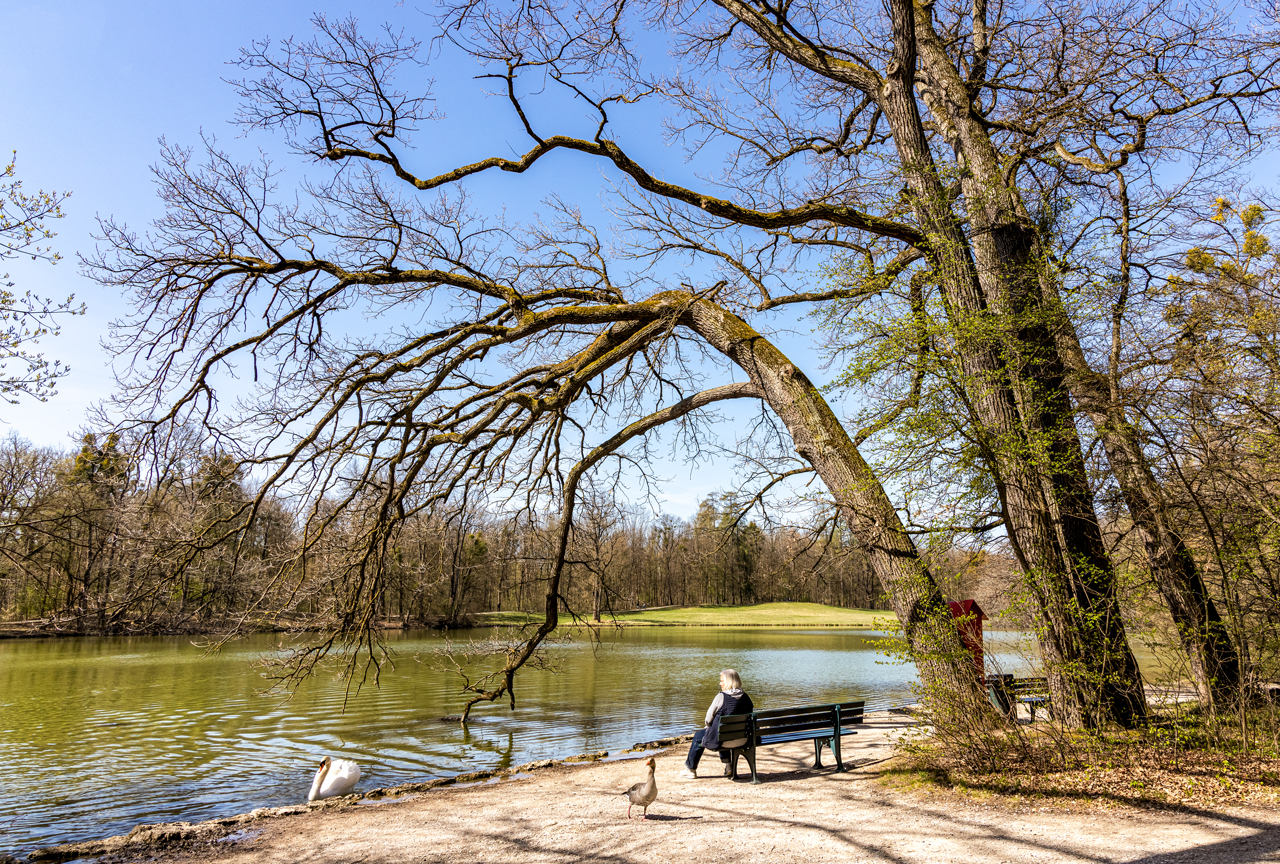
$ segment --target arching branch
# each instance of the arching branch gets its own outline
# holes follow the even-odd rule
[[[518,670],[528,662],[545,639],[553,633],[559,622],[560,583],[563,572],[568,541],[577,500],[577,489],[582,477],[595,465],[629,441],[660,426],[678,419],[693,411],[719,401],[742,398],[762,398],[759,389],[749,381],[717,387],[695,394],[632,423],[592,450],[574,465],[566,477],[562,490],[563,501],[556,529],[552,577],[547,589],[544,621],[531,636],[508,653],[504,668],[483,680],[501,679],[501,683],[491,690],[482,688],[465,704],[461,722],[466,723],[475,704],[495,701],[505,695],[509,696],[511,707],[515,707],[514,679]]]

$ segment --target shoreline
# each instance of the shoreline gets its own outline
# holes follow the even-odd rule
[[[758,629],[784,628],[789,629],[815,629],[878,630],[873,624],[856,624],[799,622],[787,623],[714,623],[692,622],[601,621],[596,627],[614,629],[681,627],[700,627]],[[46,631],[9,632],[0,628],[0,639],[124,638],[190,636],[204,636],[213,637],[225,635],[225,631],[215,629],[207,630],[178,629],[146,632],[111,633]],[[531,620],[526,622],[480,622],[451,628],[432,626],[387,626],[376,628],[381,632],[448,632],[497,628],[515,628],[539,622]],[[278,628],[255,630],[242,635],[317,633],[327,632],[322,630]],[[593,626],[585,624],[571,624],[558,627],[567,631],[591,630]],[[986,632],[1007,632],[991,629]]]
[[[219,626],[199,627],[181,627],[162,629],[141,630],[129,632],[105,632],[33,629],[15,630],[22,625],[0,622],[0,640],[11,639],[43,639],[180,637],[223,637],[231,631],[227,628]],[[320,628],[297,628],[285,626],[255,628],[244,632],[238,636],[316,633],[327,632]],[[376,629],[381,632],[404,631],[446,631],[450,629],[431,624],[420,624],[382,623]],[[489,625],[472,624],[451,629],[475,629]]]
[[[741,623],[609,621],[594,626],[610,629],[642,629],[675,627],[690,628],[799,629],[858,630],[876,632],[881,629],[871,624],[795,622],[789,623]],[[0,623],[0,642],[7,640],[101,638],[194,637],[217,637],[225,635],[226,631],[218,629],[180,629],[140,632],[112,633],[52,631],[7,631]],[[451,628],[425,625],[417,626],[388,625],[377,628],[380,632],[434,632],[439,633],[500,628],[515,628],[539,622],[531,619],[527,622],[478,622]],[[321,629],[295,629],[283,628],[254,630],[240,635],[248,636],[282,634],[323,633]],[[985,628],[984,634],[1023,633],[1029,631],[1017,628]],[[583,631],[592,629],[588,624],[562,625],[556,630]]]
[[[633,762],[650,756],[665,755],[670,748],[688,744],[694,736],[689,734],[636,743],[633,747],[616,751],[597,751],[556,759],[536,760],[506,769],[486,769],[452,776],[375,788],[319,801],[273,807],[259,807],[244,813],[210,819],[194,823],[186,821],[138,824],[127,833],[100,838],[37,848],[27,851],[25,859],[0,851],[0,864],[12,861],[45,862],[63,862],[146,849],[203,839],[261,820],[357,806],[365,802],[398,803],[432,790],[473,788],[524,779],[536,772],[563,766],[585,766],[597,763]]]

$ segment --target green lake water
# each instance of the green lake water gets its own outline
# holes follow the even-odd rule
[[[551,648],[560,672],[525,671],[517,677],[517,709],[502,703],[480,707],[468,729],[439,718],[460,712],[459,678],[440,669],[441,636],[422,632],[388,634],[396,665],[383,671],[380,687],[367,686],[343,708],[346,684],[327,673],[310,680],[289,700],[262,693],[267,684],[255,662],[279,649],[278,635],[241,640],[213,657],[179,637],[80,638],[0,641],[0,853],[121,833],[142,822],[206,819],[304,800],[317,762],[325,754],[357,760],[364,774],[358,790],[599,750],[614,750],[693,729],[716,692],[719,669],[737,668],[758,708],[862,698],[879,705],[909,703],[914,669],[888,660],[873,642],[884,635],[863,630],[667,627],[630,629],[607,635],[597,647],[582,639]],[[1024,654],[1010,635],[988,634],[988,660],[1011,672],[1025,669]]]

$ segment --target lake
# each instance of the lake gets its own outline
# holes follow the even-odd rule
[[[881,705],[910,702],[914,669],[891,661],[875,644],[884,634],[863,630],[798,630],[782,628],[654,627],[607,633],[597,646],[584,639],[552,647],[559,672],[525,671],[517,676],[517,709],[500,704],[479,706],[468,728],[440,719],[460,712],[459,678],[442,667],[443,636],[429,632],[387,633],[396,667],[384,669],[380,687],[367,686],[343,706],[347,686],[329,671],[307,682],[291,699],[260,694],[267,684],[256,661],[279,651],[281,636],[265,635],[242,640],[211,657],[182,637],[80,638],[0,641],[0,853],[121,833],[142,822],[206,819],[304,801],[319,758],[326,754],[357,760],[364,774],[358,790],[599,750],[617,750],[657,738],[692,731],[716,692],[719,669],[737,668],[758,708],[859,698]],[[1019,634],[987,634],[988,657],[1012,672],[1026,668]],[[488,633],[454,633],[455,641]]]

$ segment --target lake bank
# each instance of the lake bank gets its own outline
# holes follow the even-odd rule
[[[603,859],[624,864],[656,862],[783,862],[868,861],[904,864],[1026,862],[1111,862],[1243,864],[1280,854],[1280,812],[1269,810],[1154,812],[1087,801],[1008,803],[972,797],[924,795],[882,783],[895,737],[911,730],[909,718],[888,713],[868,716],[867,728],[844,745],[849,772],[812,771],[812,747],[802,743],[761,750],[761,785],[723,780],[714,757],[703,763],[709,775],[694,781],[677,780],[686,747],[671,746],[657,756],[659,793],[647,821],[628,820],[620,792],[644,774],[639,761],[518,766],[505,782],[459,783],[380,797],[341,799],[312,807],[300,806],[206,823],[152,826],[134,831],[132,840],[65,848],[32,860],[66,860],[66,856],[111,854],[116,861],[152,860],[172,864],[274,864],[304,860],[312,864],[403,862],[561,862]]]
[[[286,622],[266,623],[246,626],[237,619],[230,619],[170,626],[155,626],[151,624],[134,628],[124,626],[72,628],[64,621],[42,621],[0,622],[0,639],[68,639],[83,638],[176,636],[217,638],[236,631],[238,636],[272,634],[302,634],[323,632],[317,628],[290,625]],[[466,629],[484,625],[467,618],[447,628],[442,619],[431,621],[412,620],[408,621],[385,620],[375,623],[375,630],[394,631]]]
[[[828,627],[850,629],[886,629],[886,625],[895,621],[894,613],[889,610],[854,609],[802,602],[777,602],[742,606],[706,606],[660,607],[622,611],[603,615],[600,623],[585,619],[575,623],[562,616],[562,626],[637,627],[669,626],[726,627]],[[488,612],[475,614],[475,620],[481,624],[514,626],[541,623],[545,616],[523,612]]]

